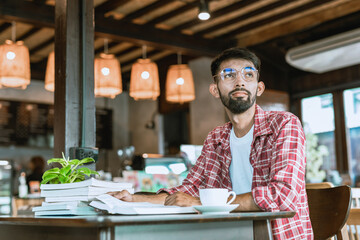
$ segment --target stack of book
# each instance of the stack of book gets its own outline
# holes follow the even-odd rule
[[[45,197],[45,200],[41,206],[32,208],[35,216],[56,215],[94,215],[98,213],[88,204],[98,196],[108,192],[126,190],[133,194],[134,190],[131,183],[119,183],[99,180],[94,178],[91,178],[80,182],[60,184],[43,184],[40,186],[41,192],[41,197]]]

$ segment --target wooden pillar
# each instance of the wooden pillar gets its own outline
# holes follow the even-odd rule
[[[349,171],[347,142],[347,138],[344,107],[343,91],[339,90],[333,92],[333,104],[334,108],[335,126],[335,144],[336,156],[337,168],[340,173],[348,173]]]
[[[95,110],[94,87],[94,50],[93,46],[94,36],[94,12],[92,0],[56,0],[55,11],[55,95],[54,150],[54,157],[61,157],[62,151],[68,156],[70,147],[95,147]]]

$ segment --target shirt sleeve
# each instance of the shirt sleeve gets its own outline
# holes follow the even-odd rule
[[[281,128],[276,138],[274,148],[270,156],[270,167],[269,174],[264,184],[257,186],[252,189],[252,193],[255,203],[262,209],[266,211],[296,211],[299,197],[305,186],[305,166],[306,162],[305,153],[305,136],[300,122],[297,117],[291,117]]]
[[[195,197],[199,197],[199,190],[198,192],[199,187],[204,181],[205,173],[204,175],[207,151],[209,144],[208,145],[208,140],[205,140],[203,148],[201,154],[197,160],[195,165],[193,166],[185,179],[183,180],[182,185],[175,187],[167,189],[164,188],[157,191],[159,192],[156,193],[164,192],[168,192],[166,193],[172,194],[178,191],[183,192]]]

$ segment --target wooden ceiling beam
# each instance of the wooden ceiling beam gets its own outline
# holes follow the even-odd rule
[[[101,4],[96,7],[95,8],[95,15],[103,15],[110,11],[114,10],[119,7],[127,3],[132,0],[108,0]]]
[[[139,49],[139,46],[132,46],[124,50],[119,51],[114,53],[115,56],[118,57],[122,55],[124,55],[133,51]]]
[[[251,23],[220,36],[219,37],[223,38],[236,36],[237,34],[251,30],[266,25],[264,24],[269,24],[278,20],[281,19],[303,12],[305,12],[310,9],[314,8],[318,6],[326,4],[336,0],[323,0],[321,1],[316,1],[305,4],[293,9],[291,9],[285,12],[277,14],[267,18]]]
[[[23,40],[38,32],[42,29],[38,27],[34,27],[32,28],[28,31],[21,35],[17,37],[17,41],[18,40],[24,41]]]
[[[6,22],[0,25],[0,33],[11,27],[13,25],[10,23]]]
[[[157,50],[153,49],[154,50],[149,50],[147,53],[147,58],[150,58],[150,60],[152,56],[161,52],[161,50]],[[135,62],[136,62],[138,58],[136,58],[123,62],[121,62],[121,64],[122,66],[126,66],[131,64],[131,65]],[[126,72],[125,70],[124,73]]]
[[[130,21],[130,20],[138,18],[153,11],[166,5],[172,2],[168,1],[157,1],[153,3],[138,10],[126,15],[125,17],[120,20],[125,21]]]
[[[30,48],[30,52],[29,50],[30,54],[32,54],[40,50],[45,47],[46,47],[51,44],[54,43],[54,39],[56,38],[53,37],[49,39],[44,42],[41,43],[35,47],[31,49]]]
[[[264,27],[245,32],[236,37],[238,41],[238,45],[243,46],[250,46],[262,43],[271,39],[287,35],[301,30],[305,28],[308,29],[315,26],[327,21],[360,11],[360,4],[356,1],[342,1],[339,5],[331,7],[326,5],[322,8],[317,11],[313,11],[312,13],[303,13],[296,16],[290,16],[291,19],[278,24],[274,24],[274,26],[268,26]]]
[[[9,21],[17,21],[35,25],[39,27],[50,27],[54,28],[55,26],[54,13],[55,15],[55,9],[53,6],[31,2],[18,0],[19,1],[0,1],[0,18]]]
[[[147,22],[145,25],[149,26],[153,26],[157,24],[165,21],[171,18],[181,14],[191,9],[195,8],[195,5],[191,4],[187,4],[175,10],[162,15]]]
[[[99,47],[94,50],[94,54],[96,55],[100,53],[104,52],[104,45],[103,45]],[[117,42],[111,42],[109,43],[108,44],[108,49],[109,49],[121,43]]]
[[[198,37],[190,36],[170,31],[163,30],[152,27],[134,24],[129,22],[124,23],[119,20],[108,18],[99,15],[95,17],[96,21],[95,28],[95,36],[104,37],[118,41],[128,41],[138,45],[146,45],[158,48],[171,50],[176,52],[180,51],[184,54],[188,54],[194,56],[212,56],[216,55],[224,49],[235,45],[235,41],[211,40]],[[36,4],[28,1],[16,1],[12,2],[0,2],[0,18],[5,19],[10,21],[14,20],[26,23],[34,24],[40,27],[54,27],[54,7],[52,6]]]
[[[242,0],[244,1],[236,2],[228,6],[218,10],[210,13],[211,15],[211,20],[213,20],[219,17],[223,17],[225,15],[229,13],[235,9],[240,9],[248,5],[253,4],[256,2],[259,2],[259,0]],[[203,21],[199,19],[197,17],[193,19],[192,19],[173,28],[172,30],[181,30],[194,26],[194,25],[202,23]]]
[[[176,52],[179,51],[190,55],[201,56],[205,55],[208,56],[212,56],[216,55],[224,49],[235,45],[233,41],[213,40],[190,36],[173,32],[135,24],[121,22],[121,21],[108,18],[99,18],[96,19],[95,32],[97,37],[107,37],[119,41],[128,41],[138,45],[145,45],[163,49],[171,50]]]
[[[196,36],[200,36],[214,31],[231,25],[247,19],[251,18],[255,16],[274,9],[282,6],[288,3],[288,1],[279,1],[272,3],[263,7],[256,9],[240,16],[229,20],[224,22],[222,22],[213,26],[197,32],[195,34]]]

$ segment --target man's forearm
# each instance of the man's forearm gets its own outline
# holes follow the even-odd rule
[[[165,200],[165,199],[168,195],[169,194],[162,192],[164,193],[154,194],[150,194],[152,195],[147,194],[137,193],[133,195],[133,202],[148,202],[156,204],[164,204]]]
[[[232,204],[239,204],[239,206],[234,210],[239,212],[242,211],[262,211],[262,209],[261,209],[256,205],[251,192],[243,194],[241,194],[236,196],[236,198]]]

